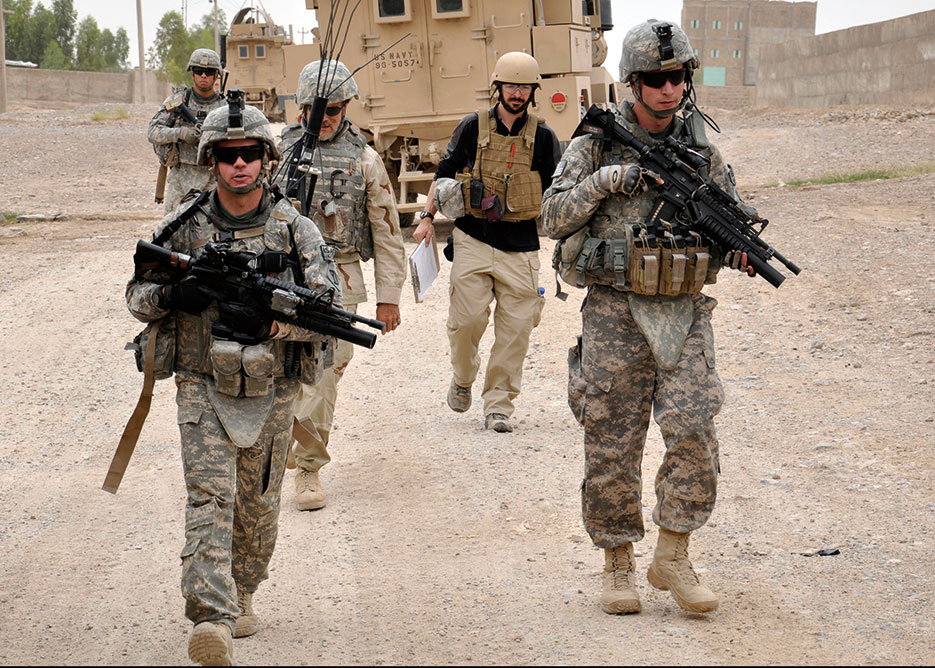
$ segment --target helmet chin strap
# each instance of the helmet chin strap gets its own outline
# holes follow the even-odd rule
[[[527,110],[530,105],[534,103],[536,88],[534,87],[529,97],[519,110],[518,112],[510,112],[513,113],[522,114]],[[506,101],[504,100],[502,88],[502,83],[498,82],[497,81],[498,101],[502,106],[506,107]]]
[[[660,119],[664,119],[672,116],[682,109],[688,99],[688,86],[684,89],[680,102],[676,107],[662,111],[658,111],[649,106],[642,98],[641,93],[642,84],[637,77],[631,77],[630,87],[636,100],[641,103],[646,110],[653,116]],[[633,78],[637,78],[634,83]]]
[[[214,172],[218,185],[229,192],[236,194],[246,194],[261,187],[264,181],[264,177],[268,171],[269,167],[269,158],[264,154],[262,167],[256,179],[253,183],[247,185],[235,187],[226,182],[221,176],[216,161],[214,165]]]

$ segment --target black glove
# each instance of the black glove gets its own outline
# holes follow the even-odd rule
[[[160,305],[162,308],[178,310],[194,315],[198,314],[208,307],[214,298],[214,292],[194,280],[184,280],[177,283],[163,286],[161,293]]]
[[[215,327],[216,335],[250,345],[254,345],[269,339],[271,327],[274,319],[272,312],[266,304],[260,301],[224,301],[218,303],[219,315],[219,320]]]

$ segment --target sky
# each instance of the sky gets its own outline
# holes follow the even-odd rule
[[[818,0],[816,19],[816,33],[820,34],[859,25],[887,20],[915,13],[935,9],[935,0]],[[612,0],[614,29],[607,35],[608,55],[605,66],[616,75],[620,51],[619,42],[630,27],[649,18],[680,22],[682,0],[654,0],[651,11],[646,8],[651,3],[631,0]],[[100,28],[108,28],[114,33],[120,26],[125,28],[131,40],[130,59],[131,66],[138,65],[137,20],[135,0],[72,0],[79,22],[88,15],[94,16]],[[286,27],[292,24],[296,41],[301,43],[300,29],[314,27],[316,12],[305,9],[305,0],[252,0],[262,3],[275,22]],[[183,0],[141,0],[143,12],[143,28],[145,49],[149,49],[161,18],[168,10],[182,11]],[[186,0],[188,25],[197,24],[203,15],[213,13],[215,5],[209,0]],[[218,0],[220,9],[224,10],[229,21],[242,6],[252,4],[250,0]],[[51,2],[47,0],[43,4],[51,7]]]

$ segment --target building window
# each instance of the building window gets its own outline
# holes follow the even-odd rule
[[[433,18],[455,18],[464,17],[469,15],[469,8],[466,0],[434,0],[432,7]]]
[[[734,28],[737,32],[738,31],[742,30],[743,26],[743,22],[741,21],[736,21],[734,24]]]
[[[696,19],[692,20],[691,20],[689,26],[693,29],[698,29],[700,26],[700,21]]]
[[[702,70],[702,85],[709,86],[726,86],[726,69],[723,67],[704,67]]]
[[[248,50],[248,46],[244,45],[240,45],[238,48],[238,52],[239,58],[243,59],[248,58],[249,54]]]
[[[740,59],[742,56],[742,51],[738,49],[734,49],[732,53],[732,57],[735,59]]]
[[[713,31],[714,30],[720,30],[722,26],[722,21],[718,20],[714,20],[712,24]]]
[[[256,45],[255,50],[256,48],[256,58],[265,58],[265,45]]]
[[[717,49],[712,49],[710,54],[713,59],[717,59],[719,56],[719,50]]]

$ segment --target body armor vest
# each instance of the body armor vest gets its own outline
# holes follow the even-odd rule
[[[478,139],[473,167],[469,172],[467,168],[455,176],[461,182],[466,214],[479,218],[493,220],[479,201],[496,195],[502,211],[499,215],[499,220],[512,221],[523,221],[540,217],[542,198],[542,185],[539,173],[531,169],[535,137],[539,120],[534,114],[528,112],[526,123],[522,133],[517,136],[503,136],[496,132],[497,120],[489,110],[478,110]],[[483,183],[483,194],[479,196],[479,183]]]
[[[201,123],[211,110],[228,104],[223,97],[216,94],[207,100],[196,94],[190,88],[179,92],[169,98],[164,104],[167,111],[173,112],[173,121],[171,127],[192,126],[190,122],[184,119],[179,112],[174,110],[183,102]],[[191,144],[179,141],[174,144],[157,145],[157,153],[162,161],[170,168],[183,164],[197,166],[198,144]],[[158,151],[164,151],[164,155]],[[175,147],[174,151],[170,150]]]
[[[344,127],[339,129],[335,137],[328,141],[318,143],[312,165],[321,169],[316,185],[308,215],[320,230],[326,242],[336,247],[337,258],[358,253],[361,260],[366,261],[373,257],[373,244],[372,233],[366,209],[366,181],[361,167],[362,159],[367,143],[365,138],[346,121]],[[294,144],[291,126],[285,138],[290,145]],[[296,126],[296,141],[304,131],[301,126]]]

